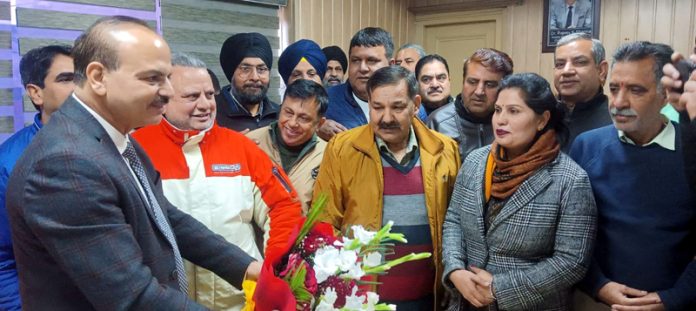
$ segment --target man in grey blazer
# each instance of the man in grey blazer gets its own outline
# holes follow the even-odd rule
[[[166,42],[142,21],[128,17],[116,16],[100,19],[77,40],[73,51],[76,89],[47,125],[40,131],[17,164],[9,182],[7,202],[24,310],[196,310],[205,308],[189,300],[186,294],[186,275],[181,273],[182,257],[216,273],[234,285],[240,286],[244,275],[255,279],[261,266],[242,251],[169,203],[163,195],[159,176],[138,144],[127,135],[135,128],[159,122],[172,91],[168,77],[171,70],[170,51]]]

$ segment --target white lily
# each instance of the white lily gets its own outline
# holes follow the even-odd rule
[[[365,301],[365,297],[361,295],[356,295],[358,288],[354,286],[350,295],[346,297],[346,303],[344,307],[345,310],[363,310],[363,304]]]
[[[375,267],[381,264],[382,262],[382,255],[378,252],[371,252],[363,256],[363,265],[366,267]]]
[[[335,311],[339,309],[334,308],[334,304],[337,299],[337,295],[334,289],[330,287],[325,290],[325,291],[319,302],[320,303],[316,306],[315,311]]]
[[[365,308],[368,311],[373,311],[375,310],[375,306],[379,301],[379,295],[374,292],[369,292],[369,291],[366,293],[367,297],[367,302]]]
[[[376,234],[376,232],[369,231],[365,230],[362,226],[359,225],[355,225],[350,228],[352,229],[354,238],[358,240],[362,245],[367,245],[372,241]]]
[[[358,255],[356,251],[357,250],[348,250],[344,248],[339,251],[339,257],[340,263],[339,261],[338,265],[341,271],[348,271],[352,269],[352,267],[356,265],[358,259]]]
[[[363,277],[366,274],[358,264],[355,264],[349,268],[345,273],[341,275],[342,277],[351,279],[358,280]]]
[[[318,283],[324,282],[329,276],[335,275],[339,268],[340,258],[340,254],[339,250],[333,247],[329,246],[324,246],[316,251],[314,261],[314,270],[316,279]]]

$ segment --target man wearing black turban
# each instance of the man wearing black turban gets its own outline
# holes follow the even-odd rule
[[[267,92],[270,82],[270,73],[273,57],[270,44],[264,36],[258,33],[239,33],[230,37],[224,42],[220,54],[220,64],[230,84],[222,88],[216,99],[218,112],[216,118],[219,125],[238,131],[251,130],[265,126],[277,119],[279,106],[268,99]]]
[[[345,54],[341,48],[337,46],[328,46],[321,50],[326,55],[327,63],[327,69],[325,74],[323,80],[325,87],[335,86],[343,83],[344,77],[348,68],[347,58]]]

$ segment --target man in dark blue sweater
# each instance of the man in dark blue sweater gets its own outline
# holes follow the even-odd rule
[[[327,141],[331,139],[337,133],[356,127],[367,124],[369,115],[368,98],[366,85],[369,78],[379,69],[390,65],[393,61],[394,46],[391,34],[383,29],[375,27],[367,27],[358,31],[351,40],[349,50],[348,82],[332,87],[327,90],[329,98],[329,105],[325,116],[327,120],[318,130],[318,136]],[[418,118],[424,121],[427,116],[422,106],[418,112]]]
[[[647,42],[632,42],[620,46],[615,53],[611,71],[609,110],[614,124],[581,134],[572,145],[570,155],[588,172],[597,203],[599,226],[594,259],[587,276],[580,284],[582,290],[615,310],[694,310],[696,294],[677,282],[696,282],[693,259],[696,252],[696,205],[684,172],[680,129],[661,115],[660,111],[666,102],[666,93],[659,82],[662,75],[662,67],[669,62],[672,50],[669,46]]]

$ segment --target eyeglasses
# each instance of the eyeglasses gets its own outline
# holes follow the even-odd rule
[[[258,66],[240,65],[238,68],[240,71],[242,75],[247,76],[251,74],[253,69],[260,76],[268,74],[270,69],[267,66],[263,65]]]

